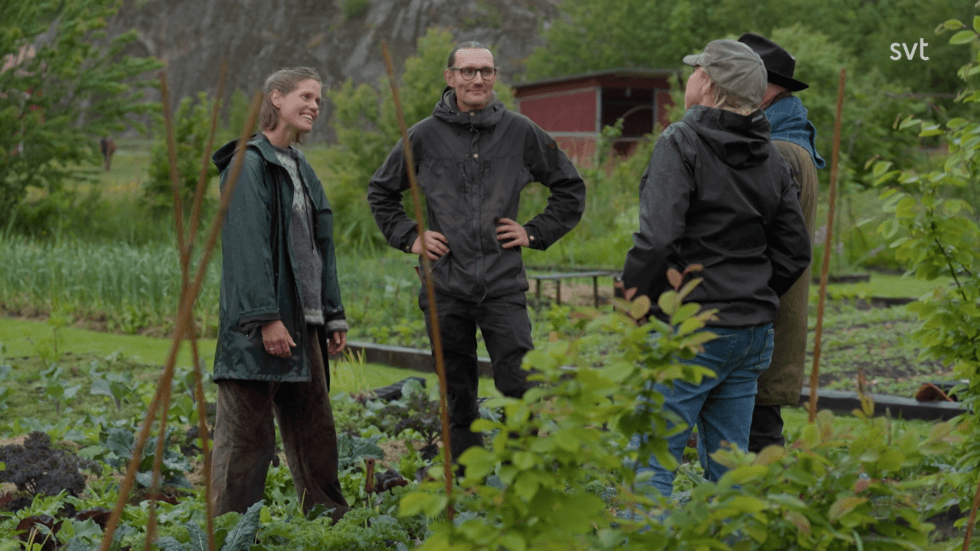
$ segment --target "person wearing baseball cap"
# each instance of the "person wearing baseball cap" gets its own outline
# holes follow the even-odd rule
[[[767,70],[768,82],[761,105],[771,125],[771,140],[782,157],[789,165],[809,235],[813,236],[818,186],[816,169],[825,167],[825,163],[815,149],[816,128],[807,118],[807,110],[793,93],[807,89],[807,84],[794,78],[796,61],[790,53],[769,39],[753,33],[745,33],[737,40],[749,47],[760,56]],[[798,404],[804,379],[810,273],[809,269],[780,299],[780,311],[774,326],[775,344],[771,365],[759,378],[748,447],[749,451],[757,453],[769,445],[785,445],[781,406]]]
[[[768,367],[773,348],[773,324],[779,308],[778,297],[791,287],[810,264],[810,240],[789,171],[770,141],[770,125],[760,108],[767,86],[767,71],[762,59],[746,45],[732,40],[717,40],[708,44],[702,53],[684,57],[683,62],[696,68],[685,86],[685,117],[667,128],[658,139],[649,165],[640,182],[639,229],[633,235],[633,245],[626,257],[622,278],[625,298],[647,295],[652,303],[650,314],[669,323],[669,318],[657,305],[657,298],[671,287],[666,276],[669,268],[682,272],[693,264],[704,266],[697,276],[704,279],[686,298],[716,312],[705,330],[716,334],[693,359],[684,362],[710,368],[715,374],[696,383],[676,379],[670,387],[659,384],[655,388],[665,396],[664,408],[676,414],[687,427],[667,440],[670,453],[679,461],[695,423],[703,445],[702,463],[707,479],[717,481],[727,469],[707,455],[726,445],[747,448],[758,375]],[[672,494],[674,473],[653,460],[637,469],[654,471],[650,482],[664,497]],[[643,435],[635,435],[632,444],[637,445]]]

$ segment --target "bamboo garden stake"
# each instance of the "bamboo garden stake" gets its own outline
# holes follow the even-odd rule
[[[427,255],[427,249],[424,237],[421,240],[422,250],[421,258],[423,269],[423,278],[428,298],[430,314],[430,325],[432,329],[432,345],[439,385],[439,391],[444,459],[444,473],[446,494],[448,502],[447,515],[450,520],[455,518],[451,500],[453,476],[452,477],[450,435],[447,398],[447,385],[439,324],[433,284],[431,278],[431,262]],[[393,62],[386,41],[382,41],[382,51],[387,70],[405,153],[406,169],[409,179],[419,236],[424,236],[425,226],[421,206],[420,191],[416,176],[412,149],[407,133],[407,128],[395,78]]]
[[[173,338],[163,372],[160,377],[157,389],[146,412],[146,418],[136,439],[133,455],[122,483],[116,505],[106,526],[99,551],[109,551],[113,537],[132,487],[140,460],[140,452],[146,443],[157,412],[165,395],[169,399],[177,353],[183,340],[192,329],[193,306],[200,292],[207,269],[218,240],[223,223],[243,165],[244,155],[239,155],[234,160],[228,180],[222,193],[218,212],[210,227],[194,279],[181,295]],[[253,99],[245,127],[238,141],[238,150],[245,146],[255,127],[262,98],[261,93],[257,93]],[[213,529],[210,529],[209,544],[213,550]],[[171,159],[171,170],[174,174],[177,170],[176,163]],[[197,388],[196,393],[203,399],[203,388]],[[203,432],[202,439],[207,438],[207,433]],[[201,378],[198,373],[198,384]],[[213,525],[209,519],[209,527]]]
[[[846,69],[842,68],[840,72],[832,151],[830,182],[828,218],[820,280],[819,299],[815,332],[814,355],[810,381],[809,422],[813,423],[816,419],[819,383],[819,365],[821,346],[822,326],[826,297],[830,256],[832,245],[833,224],[835,213],[836,188],[840,141]]]

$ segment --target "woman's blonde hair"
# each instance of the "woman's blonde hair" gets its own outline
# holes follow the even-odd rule
[[[283,95],[287,95],[295,90],[300,82],[311,80],[321,83],[321,77],[315,69],[308,67],[296,67],[279,69],[268,77],[263,86],[263,100],[259,114],[259,129],[264,130],[275,130],[279,123],[279,111],[273,104],[271,100],[271,92],[275,90]],[[295,141],[300,143],[302,136],[297,134]]]

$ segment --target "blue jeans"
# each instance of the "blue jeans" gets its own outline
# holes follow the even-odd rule
[[[710,328],[719,337],[704,344],[704,352],[691,359],[682,362],[707,367],[715,372],[715,377],[706,377],[697,385],[684,381],[675,381],[672,389],[658,383],[654,388],[665,396],[665,408],[675,413],[688,427],[668,439],[669,451],[679,462],[695,423],[699,430],[698,449],[707,480],[718,481],[727,469],[707,456],[720,448],[724,441],[733,444],[742,450],[747,450],[758,376],[769,367],[773,350],[773,331],[771,323],[757,327],[731,328]],[[652,457],[649,466],[653,473],[652,484],[666,497],[671,497],[675,473],[664,468]]]

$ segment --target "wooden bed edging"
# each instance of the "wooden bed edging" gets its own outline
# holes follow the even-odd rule
[[[926,402],[913,399],[881,394],[870,394],[875,404],[874,416],[885,415],[888,411],[893,418],[927,420],[948,420],[965,412],[963,405],[957,402]],[[348,341],[348,349],[368,363],[377,363],[399,368],[426,373],[433,373],[432,354],[427,350],[355,341]],[[856,392],[820,389],[818,393],[818,409],[827,409],[837,412],[849,412],[861,408],[860,399]],[[481,376],[492,377],[492,371],[489,358],[482,357],[478,359],[478,369]],[[809,388],[803,388],[798,405],[804,405],[809,401],[810,393]]]

